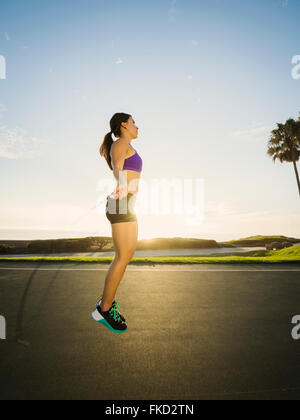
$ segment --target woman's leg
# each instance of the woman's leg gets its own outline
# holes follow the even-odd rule
[[[134,255],[136,249],[138,234],[138,224],[136,220],[135,222],[129,222],[112,224],[112,235],[115,251],[115,257],[106,276],[102,302],[100,306],[102,311],[106,311],[110,309],[112,303],[115,299],[116,292],[127,266]]]

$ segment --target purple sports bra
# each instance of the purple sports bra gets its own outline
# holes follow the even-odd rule
[[[125,159],[124,163],[123,170],[130,170],[138,172],[142,172],[142,169],[143,163],[141,158],[137,152],[137,151],[135,151],[136,153],[132,156],[126,159]]]

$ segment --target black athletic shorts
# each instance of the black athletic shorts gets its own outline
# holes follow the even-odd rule
[[[106,216],[108,220],[109,220],[111,224],[127,222],[132,222],[137,221],[137,219],[134,208],[136,200],[136,194],[128,193],[126,197],[114,199],[107,195],[106,206]]]

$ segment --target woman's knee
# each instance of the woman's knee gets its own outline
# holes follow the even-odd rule
[[[115,258],[119,261],[125,264],[128,264],[134,256],[135,250],[127,250],[129,251],[124,251],[120,253],[116,253],[116,257]]]

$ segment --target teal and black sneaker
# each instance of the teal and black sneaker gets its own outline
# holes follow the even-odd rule
[[[120,312],[121,309],[117,301],[115,299],[112,304],[115,309],[118,310],[118,311],[120,315],[121,320],[125,322],[126,324],[126,319]],[[103,297],[102,295],[99,302],[97,302],[96,307],[97,309],[97,306],[100,306],[103,298]]]
[[[126,323],[121,319],[120,314],[114,307],[112,304],[111,308],[107,311],[102,311],[100,306],[99,305],[95,308],[97,309],[92,313],[92,317],[95,321],[104,325],[111,331],[115,333],[122,333],[128,330]]]

